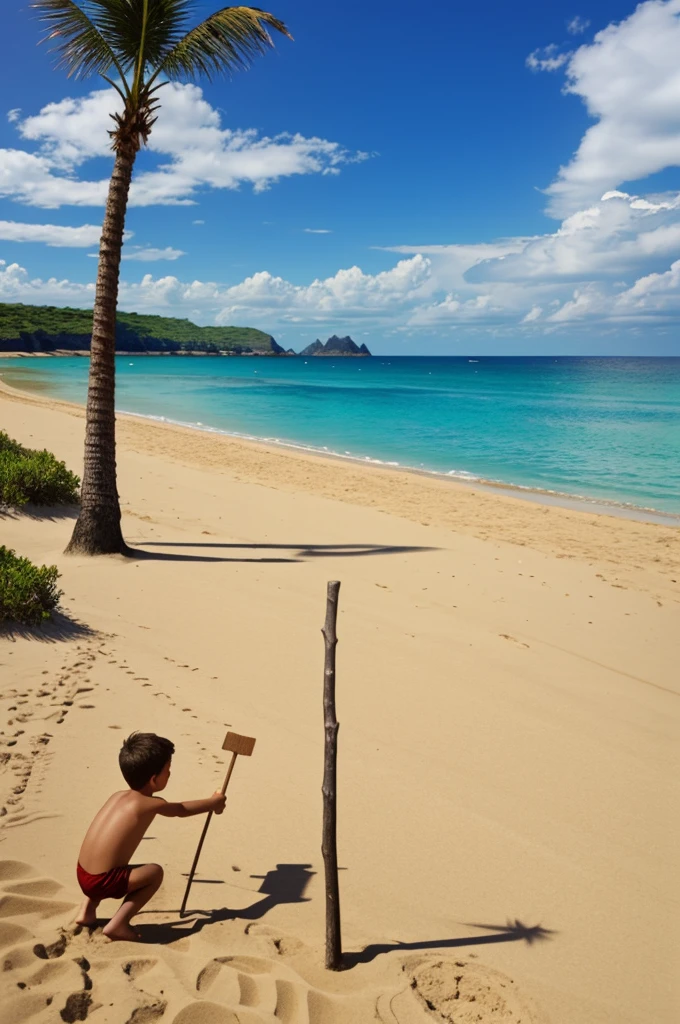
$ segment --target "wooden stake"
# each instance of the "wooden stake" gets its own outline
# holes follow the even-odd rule
[[[325,740],[323,788],[323,817],[322,850],[325,868],[326,916],[326,942],[325,965],[328,970],[339,970],[342,966],[342,951],[337,854],[336,804],[337,786],[337,735],[339,727],[336,716],[335,699],[335,678],[337,637],[336,629],[340,581],[330,581],[327,585],[327,600],[325,624],[322,631],[325,643],[324,687],[323,696]]]

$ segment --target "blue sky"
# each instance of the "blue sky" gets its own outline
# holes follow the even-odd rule
[[[442,2],[414,9],[412,2],[277,0],[267,7],[286,22],[296,40],[276,39],[276,49],[228,82],[164,88],[162,115],[138,164],[128,217],[119,308],[189,317],[199,323],[234,323],[260,327],[294,349],[332,333],[349,333],[376,351],[407,354],[530,353],[680,354],[680,0],[581,3],[489,2],[468,7]],[[3,9],[0,60],[5,70],[0,142],[0,300],[85,306],[92,302],[98,236],[111,158],[107,154],[107,113],[113,102],[102,81],[73,82],[54,69],[27,3]],[[215,6],[200,3],[198,17]]]

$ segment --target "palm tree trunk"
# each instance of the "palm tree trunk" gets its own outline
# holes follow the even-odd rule
[[[124,553],[128,550],[122,535],[120,522],[121,516],[116,479],[115,411],[115,338],[119,272],[128,195],[138,144],[133,140],[117,146],[115,162],[109,188],[101,239],[93,318],[85,431],[84,469],[81,493],[81,510],[66,552],[92,554]]]

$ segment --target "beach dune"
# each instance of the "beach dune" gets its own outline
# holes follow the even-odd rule
[[[354,465],[122,416],[119,422],[119,476],[125,535],[138,557],[89,559],[62,555],[74,522],[69,515],[8,514],[1,518],[2,544],[62,570],[62,613],[41,637],[17,634],[0,638],[0,995],[2,1024],[87,1019],[124,1024],[214,1024],[454,1021],[458,1024],[670,1024],[679,1018],[678,844],[680,532],[677,528],[554,507],[413,474]],[[159,732],[177,744],[169,798],[199,798],[219,787],[226,767],[221,745],[227,728],[258,738],[253,757],[237,762],[225,814],[211,825],[186,919],[177,913],[201,825],[197,819],[156,821],[138,855],[165,865],[164,885],[139,920],[144,944],[115,943],[73,926],[78,898],[74,866],[83,832],[104,798],[121,786],[116,752],[132,729]],[[324,900],[321,831],[323,616],[328,579],[342,580],[338,626],[339,856],[346,971],[323,971]],[[75,406],[2,389],[0,425],[24,444],[48,447],[78,472],[82,462],[83,412]]]

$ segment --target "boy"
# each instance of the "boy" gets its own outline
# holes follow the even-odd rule
[[[158,864],[129,865],[130,860],[155,816],[184,817],[210,812],[223,813],[226,797],[219,791],[207,799],[170,803],[156,796],[168,783],[174,746],[171,741],[151,733],[135,732],[126,739],[119,754],[119,765],[130,790],[114,793],[96,815],[85,836],[78,859],[77,877],[85,898],[76,920],[79,925],[92,926],[96,923],[96,910],[102,898],[125,899],[120,908],[103,929],[104,934],[111,940],[139,941],[139,936],[130,925],[131,918],[149,901],[162,882],[164,869]]]

